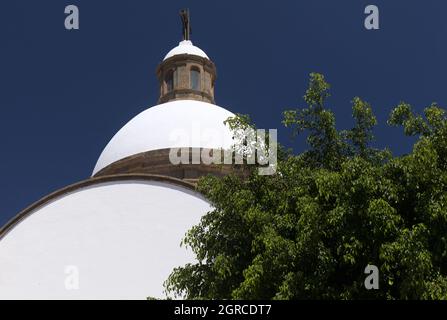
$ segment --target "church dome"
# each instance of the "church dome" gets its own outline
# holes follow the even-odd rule
[[[212,204],[195,189],[197,180],[206,175],[223,176],[233,173],[244,173],[231,164],[210,163],[193,156],[199,147],[199,156],[218,155],[215,149],[231,149],[234,135],[224,121],[235,114],[214,104],[216,68],[206,54],[189,41],[190,29],[189,10],[181,10],[184,40],[167,55],[157,68],[156,73],[159,83],[159,94],[158,104],[138,114],[116,133],[104,149],[97,162],[91,178],[65,187],[46,196],[22,211],[0,230],[0,299],[146,299],[146,297],[165,298],[163,284],[175,267],[198,262],[190,248],[179,246],[186,232],[199,223],[202,216],[213,209]],[[170,157],[179,147],[187,160],[174,164]]]
[[[189,163],[172,164],[171,157],[173,148],[210,149],[231,149],[233,142],[233,134],[224,121],[231,117],[235,117],[233,113],[216,105],[214,97],[217,74],[215,65],[201,49],[193,45],[189,37],[190,33],[189,12],[183,10],[181,14],[183,25],[183,39],[178,46],[172,49],[160,63],[156,70],[159,86],[159,97],[157,105],[144,111],[132,119],[112,138],[99,157],[93,172],[93,177],[117,174],[132,173],[146,173],[163,175],[193,181],[207,174],[225,175],[230,169],[208,164],[206,167],[197,162],[196,158]]]
[[[229,111],[216,105],[196,100],[175,100],[152,107],[140,113],[126,124],[110,141],[100,156],[93,171],[93,175],[109,165],[124,158],[144,152],[163,149],[192,147],[193,148],[228,149],[233,145],[231,131],[224,121],[235,115]]]
[[[185,54],[199,56],[203,58],[209,59],[209,58],[204,51],[197,47],[193,45],[191,41],[189,40],[184,40],[180,42],[178,46],[174,48],[167,54],[163,60],[164,61],[174,56],[179,55]]]

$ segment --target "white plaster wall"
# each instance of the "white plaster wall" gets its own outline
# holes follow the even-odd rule
[[[60,197],[36,210],[7,234],[0,242],[0,299],[144,299],[148,296],[163,297],[163,284],[173,268],[194,260],[192,252],[180,247],[180,242],[187,230],[199,221],[201,216],[210,210],[210,205],[198,194],[184,188],[161,182],[128,181],[105,183],[85,188]],[[79,289],[66,290],[66,279],[71,275],[65,273],[67,266],[76,266],[79,271]]]

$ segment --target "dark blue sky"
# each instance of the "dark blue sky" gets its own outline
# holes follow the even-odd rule
[[[333,87],[328,106],[336,113],[338,128],[349,128],[352,124],[350,100],[355,96],[360,96],[372,104],[379,121],[376,133],[376,146],[388,146],[397,154],[409,152],[413,140],[403,136],[401,129],[387,127],[386,120],[392,107],[402,100],[409,102],[419,111],[434,101],[444,106],[447,99],[446,81],[447,55],[447,2],[443,0],[344,1],[340,0],[272,1],[178,1],[108,0],[82,1],[43,0],[39,1],[5,0],[0,3],[0,178],[0,225],[30,204],[54,190],[89,177],[102,150],[114,134],[135,115],[156,103],[158,90],[155,69],[165,54],[181,40],[181,29],[178,11],[185,6],[191,9],[193,31],[192,40],[208,54],[218,67],[216,103],[234,112],[250,114],[259,128],[281,128],[281,112],[288,108],[304,106],[302,99],[310,72],[322,72]],[[376,4],[380,10],[380,30],[368,31],[363,27],[364,9],[367,4]],[[64,7],[73,3],[80,8],[80,31],[66,31],[64,27]],[[279,130],[279,141],[300,151],[305,147],[302,138],[291,144],[287,130]]]

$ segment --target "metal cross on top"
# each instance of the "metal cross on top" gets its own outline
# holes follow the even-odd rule
[[[190,18],[189,9],[182,9],[180,12],[183,28],[183,40],[190,40],[191,31],[191,27]]]

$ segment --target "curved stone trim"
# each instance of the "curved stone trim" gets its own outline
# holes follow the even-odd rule
[[[163,64],[177,64],[179,65],[184,64],[188,62],[194,62],[202,64],[207,70],[211,72],[216,73],[216,68],[214,63],[210,60],[206,58],[195,55],[189,54],[180,54],[171,57],[161,62],[159,66],[156,68],[157,72],[160,71],[162,63]]]
[[[17,225],[31,214],[35,210],[47,203],[61,196],[80,189],[94,185],[108,182],[127,181],[131,180],[152,181],[168,183],[186,188],[195,192],[195,185],[186,181],[170,177],[152,174],[120,174],[118,175],[110,175],[92,178],[78,182],[58,190],[42,198],[23,210],[7,222],[0,230],[0,240]]]
[[[170,162],[169,157],[170,149],[163,149],[144,152],[124,158],[113,163],[104,168],[95,174],[95,178],[106,175],[127,174],[153,174],[167,176],[185,181],[195,182],[201,177],[211,174],[217,176],[224,176],[233,173],[244,175],[244,166],[217,164],[192,164],[192,156],[194,148],[189,148],[189,164],[181,164],[175,165]],[[214,150],[201,148],[198,152],[206,151],[213,152]]]
[[[177,89],[173,91],[167,93],[160,97],[158,103],[159,104],[165,103],[170,101],[179,100],[194,100],[207,102],[212,104],[216,104],[215,103],[214,97],[210,94],[206,92],[190,89],[186,88],[184,89]]]

